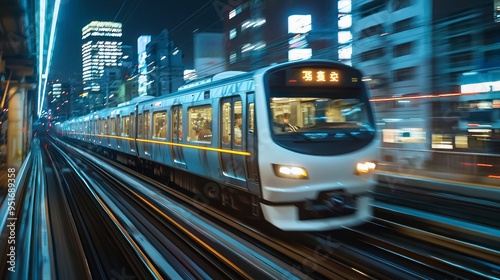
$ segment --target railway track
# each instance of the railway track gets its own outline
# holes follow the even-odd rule
[[[362,278],[393,279],[429,278],[436,279],[471,279],[495,277],[497,273],[495,261],[497,254],[496,249],[469,244],[466,240],[461,240],[456,236],[441,235],[437,232],[433,232],[428,228],[438,228],[435,224],[442,224],[436,221],[432,227],[431,220],[419,221],[412,220],[419,226],[401,224],[396,221],[401,220],[411,221],[410,216],[394,211],[383,210],[381,205],[376,207],[377,216],[385,215],[366,226],[338,231],[330,232],[325,235],[306,235],[279,231],[262,227],[262,221],[243,220],[233,217],[227,217],[220,215],[221,209],[202,204],[192,202],[193,195],[177,194],[178,197],[182,197],[182,203],[189,203],[201,210],[212,219],[228,225],[237,234],[243,236],[253,244],[259,244],[271,254],[279,256],[297,270],[312,278],[337,278],[358,279]],[[477,261],[477,265],[471,268],[467,265],[470,258],[483,258],[488,264]],[[144,179],[168,193],[173,190],[150,179]],[[438,254],[439,249],[443,256],[438,262],[428,254]],[[388,240],[384,235],[391,236],[395,241]],[[370,234],[371,231],[380,232],[385,234]],[[445,255],[451,256],[448,260]],[[428,250],[424,250],[425,245]]]
[[[84,171],[82,176],[92,185],[98,184],[100,188],[93,188],[96,196],[113,214],[116,218],[114,223],[119,225],[123,233],[127,233],[130,237],[129,243],[135,242],[137,247],[142,250],[142,254],[148,258],[151,265],[150,271],[156,269],[160,278],[177,278],[204,279],[208,278],[225,279],[243,278],[248,279],[274,279],[278,278],[295,279],[303,278],[304,274],[299,271],[292,272],[289,265],[263,251],[259,248],[235,235],[220,228],[206,219],[198,217],[198,209],[190,209],[183,206],[167,197],[163,191],[155,187],[149,186],[147,182],[133,178],[125,172],[121,172],[108,164],[103,163],[96,159],[90,161],[81,153],[71,153],[71,158],[65,158],[69,162],[77,160],[79,168]]]
[[[40,225],[46,224],[48,235],[33,244],[48,244],[48,250],[31,260],[31,266],[45,254],[51,257],[46,269],[37,271],[32,269],[23,274],[19,274],[17,279],[49,273],[53,279],[64,279],[76,275],[85,279],[112,278],[134,276],[143,279],[177,278],[204,279],[210,278],[223,279],[243,278],[248,279],[420,279],[495,279],[500,277],[498,236],[484,225],[466,229],[457,224],[447,223],[443,216],[430,217],[435,213],[426,213],[389,203],[377,202],[375,210],[376,218],[368,224],[359,227],[320,233],[283,232],[267,226],[261,220],[249,220],[223,211],[218,207],[197,201],[194,195],[172,188],[111,162],[105,162],[96,155],[76,150],[59,142],[48,142],[42,147],[49,152],[41,157],[37,164],[42,174],[47,200],[37,198],[34,209],[45,208],[48,214],[46,221],[23,217],[36,223],[25,228],[43,229]],[[51,162],[50,166],[42,167],[40,162]],[[28,261],[22,266],[31,267]]]

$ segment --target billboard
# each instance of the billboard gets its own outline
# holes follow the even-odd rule
[[[202,78],[211,75],[219,73],[226,70],[225,67],[226,63],[225,59],[224,38],[224,33],[196,33],[194,36],[194,67],[197,74],[198,78]]]

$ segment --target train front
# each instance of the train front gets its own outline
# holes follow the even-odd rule
[[[370,192],[375,184],[372,173],[375,168],[378,149],[378,142],[373,113],[360,71],[342,64],[315,61],[311,62],[293,63],[270,69],[258,78],[262,80],[259,89],[264,92],[257,104],[259,148],[258,153],[262,191],[261,206],[265,219],[282,230],[327,230],[360,224],[371,218],[372,212]],[[269,118],[260,118],[265,115]]]

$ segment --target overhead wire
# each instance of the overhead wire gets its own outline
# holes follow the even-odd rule
[[[211,1],[209,1],[201,7],[191,15],[185,19],[184,20],[169,31],[171,33],[173,32],[181,26],[187,21],[189,20],[201,10],[205,8],[207,5],[211,4]],[[202,13],[201,14],[196,16],[194,19],[198,18]]]
[[[122,21],[121,19],[122,24],[125,24],[133,15],[142,2],[144,0],[140,0],[131,5],[124,14]]]
[[[128,0],[124,0],[124,1],[121,6],[114,19],[113,18],[113,22],[115,22],[118,16],[123,8],[127,1]]]

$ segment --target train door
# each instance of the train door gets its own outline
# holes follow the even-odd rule
[[[106,127],[105,134],[106,134],[105,139],[106,143],[109,148],[110,145],[110,139],[112,138],[108,136],[111,135],[110,126],[110,120],[109,116],[108,116],[105,121],[106,122],[105,127]]]
[[[119,151],[120,150],[122,145],[121,134],[122,129],[121,128],[121,120],[120,115],[116,115],[115,118],[115,122],[116,136],[117,134],[116,141],[116,147]]]
[[[135,114],[133,113],[131,113],[129,117],[129,127],[128,131],[129,145],[129,151],[133,153],[135,153],[136,149],[135,146]],[[132,140],[133,138],[134,140]]]
[[[242,102],[240,97],[230,97],[222,100],[221,128],[220,143],[222,149],[231,150],[235,153],[221,153],[220,157],[222,172],[228,182],[246,187],[245,156],[237,153],[239,152],[246,151],[247,139],[246,141],[247,132],[246,134],[247,123],[242,120],[247,118],[243,110]]]
[[[137,118],[137,125],[136,141],[138,155],[141,156],[142,154],[141,146],[139,145],[143,145],[143,142],[140,140],[143,139],[144,124],[143,121],[143,115],[142,113],[138,113]]]
[[[182,115],[183,117],[182,107],[179,105],[176,106],[172,106],[172,115],[171,119],[172,123],[170,127],[172,128],[171,134],[172,136],[171,142],[173,143],[171,146],[174,164],[178,167],[185,168],[185,162],[182,151],[182,147],[177,144],[182,143],[183,131],[183,124],[182,119],[183,121]]]
[[[257,158],[257,132],[255,118],[255,109],[254,92],[247,94],[247,115],[246,119],[247,125],[247,138],[246,136],[247,144],[247,151],[251,153],[251,155],[246,157],[247,176],[248,188],[255,193],[260,193],[259,180]]]
[[[144,113],[143,118],[144,116],[144,130],[143,139],[150,139],[151,131],[150,132],[151,127],[150,116],[150,112],[146,110]],[[149,149],[149,143],[145,142],[147,141],[142,141],[143,151],[145,156],[150,157],[151,157],[151,155]]]

